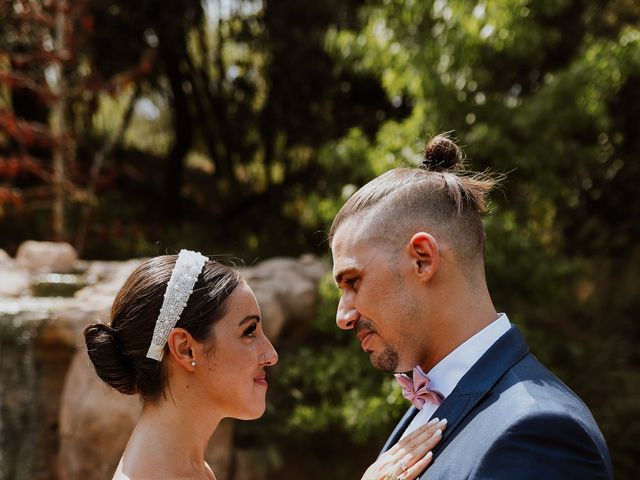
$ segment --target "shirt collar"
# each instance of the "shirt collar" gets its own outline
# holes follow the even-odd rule
[[[510,322],[506,314],[501,313],[496,320],[468,339],[449,354],[431,369],[427,374],[430,380],[430,388],[439,391],[446,398],[453,390],[462,378],[469,370],[499,338],[507,332],[511,327]]]

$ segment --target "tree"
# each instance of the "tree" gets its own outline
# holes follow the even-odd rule
[[[594,412],[608,440],[619,478],[635,477],[633,462],[639,451],[631,439],[639,433],[628,421],[639,413],[633,398],[640,384],[636,348],[640,335],[636,321],[639,256],[638,197],[640,138],[640,105],[636,86],[640,72],[640,9],[636,2],[559,1],[534,3],[517,0],[482,2],[464,0],[409,2],[391,0],[365,6],[366,25],[361,30],[333,29],[328,42],[335,55],[356,72],[374,72],[382,80],[390,99],[408,98],[414,108],[406,120],[385,122],[372,142],[365,142],[355,133],[338,142],[344,150],[365,158],[377,174],[395,165],[417,164],[421,145],[428,134],[452,130],[468,152],[470,168],[509,173],[501,191],[494,196],[494,215],[488,219],[487,271],[495,302],[526,332],[535,352],[581,395]],[[615,398],[602,393],[617,390]]]
[[[42,1],[2,1],[1,9],[6,28],[0,37],[1,56],[5,69],[0,74],[0,83],[6,86],[0,113],[0,122],[6,133],[0,157],[6,178],[17,182],[14,187],[3,185],[0,189],[0,198],[18,207],[24,207],[23,197],[33,195],[28,203],[51,199],[46,208],[51,214],[50,228],[43,232],[45,237],[60,240],[69,238],[66,216],[71,198],[83,196],[80,190],[85,185],[91,197],[100,162],[98,157],[93,158],[93,164],[98,166],[88,185],[79,172],[76,155],[77,140],[83,133],[73,115],[83,109],[89,118],[95,109],[95,99],[100,93],[120,90],[135,77],[145,73],[149,68],[147,59],[128,67],[129,71],[122,71],[107,81],[98,77],[83,47],[95,26],[86,1],[69,3],[65,0]]]

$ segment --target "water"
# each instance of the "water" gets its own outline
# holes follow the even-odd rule
[[[38,321],[37,314],[0,314],[0,480],[19,480],[32,478],[32,474],[36,461],[38,408],[37,401],[35,364],[32,341]]]
[[[76,291],[84,287],[89,283],[94,283],[95,279],[79,274],[69,274],[50,273],[46,274],[41,274],[33,277],[31,281],[31,289],[34,297],[72,297]]]
[[[39,329],[46,323],[53,313],[70,307],[74,300],[67,298],[24,297],[20,298],[0,298],[0,480],[46,480],[54,478],[55,451],[57,447],[57,414],[50,407],[59,400],[50,398],[51,387],[47,384],[54,379],[46,378],[59,358],[59,351],[49,348],[36,348]]]

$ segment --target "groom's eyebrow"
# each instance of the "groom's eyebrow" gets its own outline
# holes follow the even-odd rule
[[[257,315],[248,315],[240,321],[239,326],[244,324],[250,321],[255,320],[258,322],[260,322],[261,318]]]
[[[348,266],[336,272],[334,277],[336,285],[340,285],[344,276],[349,274],[355,271],[357,269],[356,268],[352,266]]]

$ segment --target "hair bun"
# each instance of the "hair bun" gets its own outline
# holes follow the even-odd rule
[[[454,141],[445,134],[439,134],[430,139],[425,146],[424,151],[424,159],[420,168],[431,171],[449,171],[461,167],[464,159],[463,154],[461,150]]]
[[[95,323],[88,326],[84,331],[84,335],[87,347],[88,355],[99,377],[110,386],[125,394],[135,394],[137,391],[136,378],[136,372],[131,363],[122,352],[118,343],[116,336],[116,331],[108,325],[100,323]]]

